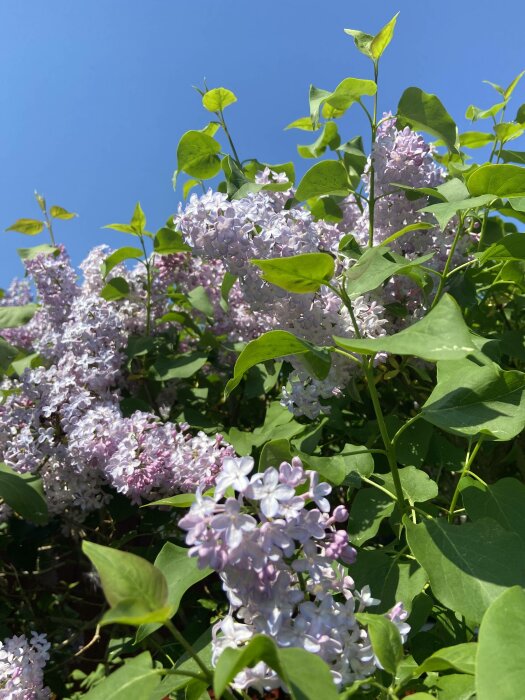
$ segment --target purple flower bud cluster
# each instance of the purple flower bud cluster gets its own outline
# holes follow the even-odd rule
[[[73,522],[107,502],[110,496],[106,486],[113,488],[135,501],[195,489],[199,484],[210,485],[225,456],[234,456],[233,448],[223,443],[221,436],[210,438],[202,433],[192,437],[186,425],[165,424],[148,413],[138,412],[125,418],[119,409],[120,388],[128,381],[122,369],[128,334],[144,328],[141,280],[139,273],[115,268],[117,274],[128,275],[133,297],[122,303],[109,302],[100,297],[103,280],[100,267],[108,252],[107,247],[94,248],[81,266],[85,276],[83,284],[79,285],[66,253],[61,247],[57,255],[39,255],[27,263],[39,295],[41,307],[29,323],[33,349],[39,351],[43,364],[25,369],[19,380],[7,379],[2,386],[4,399],[0,406],[0,459],[19,473],[38,473],[42,478],[50,512],[70,516]]]
[[[340,504],[332,510],[327,498],[332,490],[328,483],[320,482],[316,472],[305,470],[299,458],[253,474],[253,458],[226,458],[217,477],[213,495],[204,494],[200,488],[188,513],[180,520],[180,526],[187,531],[186,542],[190,547],[188,555],[196,557],[201,568],[210,567],[218,572],[230,605],[229,614],[214,626],[212,661],[214,665],[224,648],[243,646],[256,634],[268,635],[281,647],[300,647],[319,655],[329,666],[336,683],[347,685],[374,672],[376,663],[366,631],[359,626],[354,613],[379,602],[371,597],[368,586],[359,592],[344,566],[354,562],[356,553],[349,543],[346,530],[337,528],[349,518],[346,508]],[[236,676],[235,687],[262,691],[281,686],[280,678],[262,662]],[[392,616],[402,616],[402,605]]]
[[[25,635],[11,637],[0,643],[0,697],[4,700],[48,700],[52,697],[49,688],[44,687],[43,672],[46,663],[49,659],[49,652],[50,646],[45,634],[38,634],[33,632],[29,641]]]

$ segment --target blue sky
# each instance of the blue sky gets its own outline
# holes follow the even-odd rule
[[[6,286],[12,276],[23,272],[15,250],[45,240],[2,231],[19,217],[38,217],[33,190],[43,193],[50,204],[58,204],[79,213],[78,220],[57,223],[56,233],[77,264],[92,246],[105,241],[116,247],[128,243],[124,234],[100,229],[104,224],[129,220],[135,201],[140,200],[148,218],[148,228],[155,230],[175,211],[181,196],[171,185],[178,139],[186,130],[205,126],[206,114],[192,85],[227,86],[240,98],[226,113],[241,158],[254,157],[267,162],[299,161],[295,144],[311,142],[307,132],[283,131],[285,124],[306,114],[309,83],[331,90],[345,76],[370,77],[370,67],[343,31],[344,26],[375,33],[398,9],[400,13],[395,38],[381,61],[380,108],[395,110],[402,89],[412,84],[439,95],[462,129],[468,128],[463,115],[469,103],[487,107],[497,100],[483,78],[505,85],[525,66],[523,35],[524,5],[516,0],[441,0],[437,4],[416,0],[385,0],[375,3],[346,0],[265,0],[259,3],[248,0],[48,0],[3,0],[0,5],[0,80],[2,103],[0,110],[0,233],[1,239],[0,286]],[[361,118],[350,110],[341,128],[348,139],[364,128]],[[525,78],[515,94],[511,117],[525,98]],[[299,172],[312,163],[301,161]]]

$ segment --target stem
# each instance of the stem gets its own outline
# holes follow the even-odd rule
[[[374,95],[374,99],[373,114],[371,124],[371,155],[369,175],[370,180],[369,197],[369,232],[368,243],[369,247],[373,247],[375,215],[375,177],[374,154],[374,148],[376,139],[377,127],[377,113],[378,97],[377,93],[378,75],[378,63],[374,61],[374,81],[376,85],[376,91]]]
[[[448,521],[450,524],[453,520],[457,502],[459,497],[461,480],[462,481],[469,471],[483,441],[483,436],[481,436],[470,454],[470,445],[469,447],[469,451],[466,458],[465,463],[456,486],[452,499],[448,513]]]
[[[392,443],[395,445],[397,441],[404,431],[414,424],[417,420],[421,418],[421,414],[417,414],[411,418],[397,431],[392,439]]]
[[[146,302],[146,335],[149,336],[151,332],[151,289],[152,283],[151,264],[147,252],[143,236],[141,234],[139,237],[144,254],[144,260],[143,262],[146,268],[146,295],[147,293]]]
[[[446,283],[453,256],[461,235],[463,232],[463,224],[464,220],[463,216],[460,216],[458,228],[456,233],[444,267],[442,275],[439,282],[437,291],[430,308],[431,311],[440,299],[443,289]]]
[[[46,226],[48,230],[50,237],[51,243],[55,248],[56,244],[52,227],[52,223],[50,219],[46,209],[44,212],[44,214],[46,222]]]
[[[206,666],[192,646],[177,629],[172,622],[169,620],[163,623],[183,649],[190,655],[203,673],[207,681],[212,685],[213,683],[213,674]]]
[[[239,168],[242,170],[242,164],[240,160],[225,121],[223,111],[221,108],[217,114],[228,140],[233,153],[234,159]]]
[[[393,479],[397,501],[401,512],[406,512],[406,506],[397,464],[395,446],[389,436],[383,413],[381,407],[378,394],[377,389],[373,380],[373,375],[368,358],[363,359],[363,366],[370,394],[382,440],[384,444],[391,474]]]
[[[397,464],[395,446],[390,439],[382,411],[376,387],[374,382],[373,373],[371,366],[373,360],[364,357],[362,361],[362,365],[367,382],[379,429],[385,448],[386,454],[394,484],[397,503],[402,512],[406,512],[406,506]],[[352,304],[348,294],[342,285],[338,290],[334,289],[338,294],[347,308],[353,324],[356,337],[362,338],[353,310]]]

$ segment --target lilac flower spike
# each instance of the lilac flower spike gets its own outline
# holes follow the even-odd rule
[[[294,458],[291,463],[282,463],[278,470],[270,466],[264,473],[253,475],[246,486],[249,466],[253,466],[253,459],[226,459],[218,475],[214,497],[204,496],[199,492],[187,515],[178,522],[185,531],[190,556],[196,557],[200,568],[209,566],[218,572],[230,605],[229,613],[213,628],[212,661],[214,665],[225,648],[241,648],[256,634],[269,635],[278,646],[302,648],[319,655],[330,667],[336,685],[347,685],[372,674],[378,666],[366,630],[359,626],[354,613],[376,603],[366,586],[360,594],[354,591],[354,583],[341,562],[352,564],[357,554],[349,543],[346,530],[335,526],[347,520],[348,510],[339,504],[330,515],[329,484],[319,482],[317,473],[305,472],[300,459]],[[233,682],[236,688],[253,688],[262,691],[282,686],[278,675],[262,662],[238,674]],[[405,617],[395,608],[390,619],[404,624]],[[236,493],[236,497],[221,498],[226,485]],[[296,488],[309,479],[311,484],[306,492],[298,493]]]

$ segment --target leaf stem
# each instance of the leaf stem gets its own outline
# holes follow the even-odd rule
[[[470,450],[470,445],[466,458],[465,463],[455,488],[448,514],[448,521],[450,524],[453,520],[456,507],[459,496],[461,483],[464,477],[468,474],[484,438],[481,435],[471,453]]]
[[[211,684],[213,684],[213,674],[206,666],[192,646],[177,629],[171,621],[172,620],[168,620],[164,622],[164,624],[174,638],[187,653],[190,657],[191,656],[203,673],[207,681]]]
[[[463,226],[464,220],[463,216],[460,216],[457,230],[452,244],[441,276],[435,296],[429,309],[432,310],[439,300],[441,296],[448,277],[449,271],[454,253],[462,233],[463,233]]]
[[[217,114],[219,119],[222,127],[226,135],[233,153],[234,159],[239,168],[242,170],[242,164],[237,153],[236,149],[229,131],[227,127],[226,122],[224,118],[223,110],[221,108]]]

